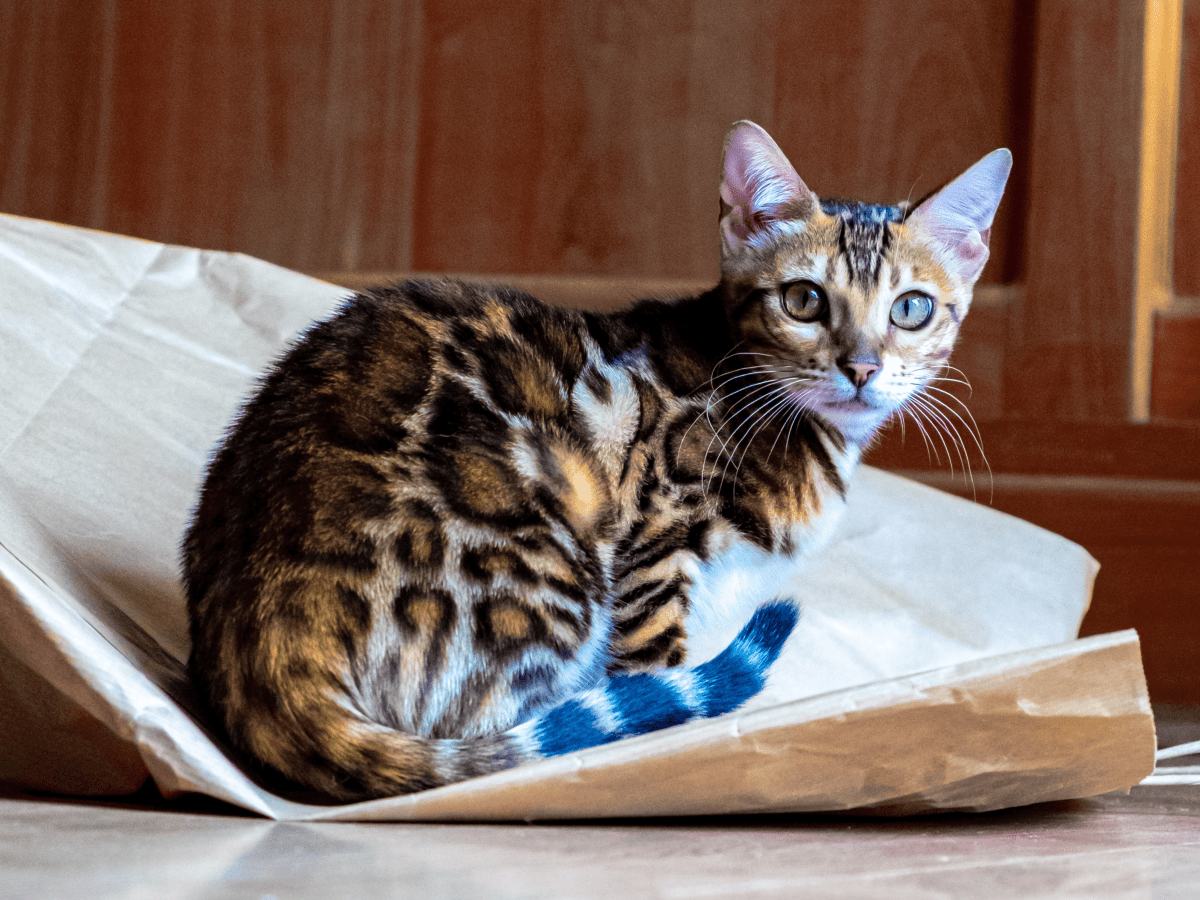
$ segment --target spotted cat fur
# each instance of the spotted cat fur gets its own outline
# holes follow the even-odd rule
[[[727,137],[721,195],[722,278],[701,296],[643,301],[608,315],[552,308],[516,290],[448,281],[411,282],[364,292],[303,335],[266,375],[214,456],[182,548],[195,682],[230,741],[257,763],[336,800],[356,800],[421,790],[735,709],[759,691],[799,614],[787,597],[742,614],[744,626],[724,651],[707,661],[688,660],[689,629],[723,611],[692,608],[707,573],[745,551],[796,560],[819,549],[837,520],[852,473],[870,437],[942,370],[987,254],[987,237],[1011,162],[997,150],[921,205],[880,206],[817,199],[762,129],[743,121]]]

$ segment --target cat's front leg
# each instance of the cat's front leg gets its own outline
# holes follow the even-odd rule
[[[610,672],[637,672],[681,665],[688,657],[689,647],[687,622],[692,610],[692,596],[698,575],[712,556],[720,552],[733,537],[733,532],[724,522],[707,517],[698,517],[693,520],[682,519],[654,528],[646,523],[618,548],[613,570],[612,635],[610,639]]]

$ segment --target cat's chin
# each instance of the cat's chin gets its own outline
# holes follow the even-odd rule
[[[871,404],[858,398],[836,404],[823,405],[817,410],[819,417],[839,431],[849,443],[863,446],[869,443],[890,416],[891,411]]]

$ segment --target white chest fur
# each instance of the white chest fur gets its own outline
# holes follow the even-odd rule
[[[775,599],[797,600],[779,587],[790,584],[792,577],[802,570],[808,559],[828,542],[844,510],[844,502],[839,498],[825,498],[821,513],[813,522],[792,527],[792,540],[798,551],[790,555],[768,552],[744,537],[733,538],[730,544],[704,562],[695,561],[687,568],[693,583],[689,593],[690,609],[686,623],[688,638],[687,665],[692,666],[711,659],[726,647],[760,605]]]

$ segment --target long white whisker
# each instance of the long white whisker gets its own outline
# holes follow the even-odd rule
[[[943,433],[950,438],[960,459],[966,479],[970,482],[974,496],[973,474],[966,448],[961,436],[953,422],[940,409],[930,404],[927,409],[930,416],[937,420]],[[924,395],[921,401],[928,402],[934,399]]]
[[[920,432],[927,450],[927,455],[930,465],[933,465],[934,459],[940,466],[940,457],[937,453],[936,446],[934,446],[919,415],[919,410],[910,407],[909,405],[912,401],[912,395],[905,402],[902,407],[902,411],[907,412],[911,415]]]
[[[780,436],[785,436],[784,460],[786,464],[791,431],[798,417],[804,413],[806,408],[801,395],[793,393],[789,400],[790,411],[768,453],[767,459],[772,455]]]
[[[924,396],[919,394],[915,394],[910,397],[910,401],[913,405],[913,409],[918,409],[923,411],[927,417],[927,421],[933,429],[935,435],[941,443],[947,455],[947,461],[952,477],[954,472],[952,458],[949,451],[949,447],[942,434],[942,429],[937,421],[933,416],[932,408],[928,406],[924,403]]]
[[[768,420],[780,400],[785,399],[788,392],[787,386],[776,383],[770,386],[774,389],[754,407],[736,427],[731,438],[739,432],[743,432],[742,436],[738,438],[729,456],[722,474],[722,484],[735,453],[745,440],[746,445],[734,471],[735,486],[742,462],[760,423]]]
[[[759,390],[740,399],[734,407],[726,413],[723,419],[722,426],[736,416],[743,410],[753,406],[754,410],[750,414],[757,411],[765,403],[769,403],[772,395],[777,388],[772,382],[763,383],[759,382],[755,385]],[[732,459],[732,452],[727,452],[732,441],[735,453],[740,440],[733,441],[744,422],[737,424],[727,437],[722,438],[719,427],[714,426],[714,433],[705,452],[704,460],[707,461],[715,441],[720,440],[721,444],[717,456],[726,455],[726,464],[722,472],[722,485],[728,469],[729,463]]]
[[[781,390],[774,403],[764,412],[757,419],[752,433],[748,437],[735,471],[735,480],[740,470],[741,466],[757,434],[781,409],[785,409],[791,404],[793,395],[787,384],[780,382]],[[779,438],[777,433],[776,443]],[[770,451],[766,457],[770,457]]]
[[[787,402],[786,396],[775,398],[774,402],[757,418],[752,429],[746,433],[744,443],[741,444],[741,454],[738,458],[734,470],[735,485],[740,473],[741,467],[758,434],[761,430]]]
[[[994,475],[982,444],[982,437],[977,423],[969,409],[959,398],[947,392],[941,391],[958,403],[969,420],[964,420],[962,416],[944,401],[931,395],[926,395],[927,399],[937,404],[960,421],[967,430],[980,453],[989,475],[989,505],[994,499]]]
[[[957,384],[962,385],[968,388],[968,400],[973,394],[973,387],[969,382],[959,379],[951,378],[944,376],[936,376],[930,379],[930,383],[936,382],[941,383]]]

